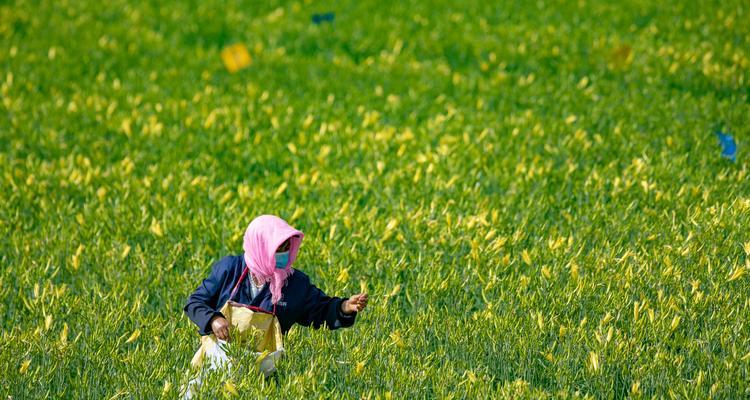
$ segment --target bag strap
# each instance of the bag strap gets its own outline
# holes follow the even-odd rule
[[[229,300],[232,300],[236,294],[238,290],[240,284],[244,279],[248,273],[250,267],[246,267],[243,271],[240,277],[236,283],[230,295]]]

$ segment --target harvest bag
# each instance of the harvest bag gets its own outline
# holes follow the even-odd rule
[[[233,289],[229,298],[220,311],[229,322],[232,345],[237,346],[243,346],[253,349],[258,358],[259,367],[266,377],[276,370],[275,363],[284,354],[280,324],[275,314],[276,308],[274,303],[273,311],[269,312],[258,307],[236,302],[232,300],[236,294],[240,284],[248,273],[249,268],[245,268]],[[196,369],[200,368],[206,358],[211,358],[211,363],[228,361],[226,354],[219,346],[224,342],[217,339],[215,335],[211,333],[200,337],[201,346],[192,358],[191,365]]]

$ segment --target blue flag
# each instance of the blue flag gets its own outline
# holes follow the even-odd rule
[[[332,11],[327,13],[317,14],[313,14],[312,17],[312,22],[316,24],[320,24],[324,22],[333,22],[335,15]]]
[[[716,131],[716,134],[720,143],[722,147],[722,156],[736,162],[736,156],[737,146],[734,138],[730,134],[726,134],[720,131]]]

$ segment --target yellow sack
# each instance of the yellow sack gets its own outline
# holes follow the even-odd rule
[[[252,310],[249,306],[231,301],[227,301],[220,311],[230,324],[230,336],[232,345],[251,348],[258,357],[259,367],[267,377],[275,370],[275,362],[284,354],[280,324],[276,316],[270,313]],[[214,362],[218,358],[222,361],[227,361],[226,353],[220,348],[220,342],[213,333],[200,337],[201,346],[192,358],[191,365],[198,370],[202,365],[207,356],[214,357]]]

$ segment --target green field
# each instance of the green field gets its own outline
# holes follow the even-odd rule
[[[295,327],[285,339],[286,354],[277,380],[263,381],[250,364],[205,386],[204,398],[631,398],[745,398],[750,394],[750,7],[745,0],[679,2],[627,1],[405,2],[276,2],[224,1],[130,2],[1,0],[0,13],[0,398],[142,399],[177,397],[198,344],[198,330],[181,311],[186,299],[220,257],[242,252],[242,234],[255,215],[275,213],[306,234],[295,265],[328,294],[347,296],[365,289],[372,297],[354,327],[333,332]],[[253,65],[231,75],[222,64],[220,49],[238,41],[249,48]],[[721,157],[715,130],[729,131],[739,143],[737,163]],[[311,14],[335,11],[334,23],[312,24]]]

